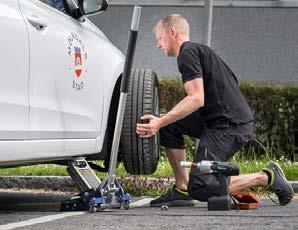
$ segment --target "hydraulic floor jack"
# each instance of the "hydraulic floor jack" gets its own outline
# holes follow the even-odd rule
[[[112,182],[108,182],[109,174],[103,182],[97,177],[89,165],[87,161],[83,158],[78,158],[68,163],[67,171],[73,180],[79,187],[81,191],[80,194],[62,202],[60,208],[61,211],[87,211],[94,212],[102,210],[108,208],[121,208],[128,209],[131,198],[130,194],[125,194],[123,189],[115,177],[112,178]]]
[[[74,159],[74,161],[69,162],[68,171],[75,183],[79,185],[81,192],[78,196],[73,197],[61,203],[60,209],[63,211],[86,211],[95,212],[107,208],[121,208],[128,209],[131,201],[131,197],[129,194],[125,194],[123,189],[117,180],[115,174],[118,152],[125,107],[128,90],[128,86],[136,43],[141,12],[141,6],[135,6],[133,14],[130,33],[122,78],[121,85],[121,90],[117,115],[110,160],[108,174],[105,179],[101,182],[94,173],[90,167],[87,161],[83,158]]]

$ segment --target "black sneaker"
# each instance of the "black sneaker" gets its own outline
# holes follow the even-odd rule
[[[287,180],[280,166],[276,163],[272,161],[270,161],[266,167],[261,170],[267,173],[270,173],[271,177],[271,180],[268,185],[266,189],[270,191],[271,192],[275,193],[278,198],[279,202],[279,204],[283,206],[286,205],[291,202],[292,198],[293,200],[294,192],[293,188],[291,185]]]
[[[184,195],[182,192],[178,191],[176,187],[174,185],[173,188],[169,190],[166,194],[162,195],[158,198],[153,200],[150,202],[150,206],[154,207],[167,206],[173,207],[176,206],[176,207],[181,206],[193,206],[195,203],[195,201],[189,196],[187,192]]]

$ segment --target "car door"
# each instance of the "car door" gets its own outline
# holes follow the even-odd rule
[[[63,5],[58,5],[56,9],[45,0],[20,0],[22,11],[26,20],[29,34],[30,46],[30,77],[29,92],[30,114],[30,139],[59,139],[94,138],[98,137],[101,130],[101,123],[103,96],[103,85],[100,78],[102,75],[99,60],[94,59],[100,51],[100,46],[95,46],[98,41],[98,37],[91,31],[85,28],[84,24],[66,14],[63,9]]]
[[[0,124],[0,140],[23,140],[28,138],[29,124],[29,113],[28,90],[29,62],[29,44],[25,21],[22,16],[17,0],[12,0],[8,1],[0,0],[0,26],[1,30],[0,35],[0,51],[1,49],[0,62],[1,71],[0,78],[0,111],[1,115]]]

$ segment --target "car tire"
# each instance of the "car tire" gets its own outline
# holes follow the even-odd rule
[[[147,69],[134,69],[131,73],[129,85],[129,90],[127,96],[126,104],[121,137],[121,158],[124,164],[124,166],[127,172],[133,175],[145,175],[152,174],[157,168],[159,156],[159,134],[149,138],[139,138],[136,132],[136,124],[140,123],[140,119],[143,115],[150,114],[157,116],[159,116],[159,104],[158,81],[156,73],[154,71]]]

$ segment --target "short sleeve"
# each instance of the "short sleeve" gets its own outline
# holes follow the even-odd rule
[[[198,53],[193,49],[186,49],[182,50],[178,57],[177,61],[178,63],[178,68],[182,76],[182,79],[183,83],[188,82],[186,81],[192,80],[196,78],[202,78],[203,76],[202,69],[200,61],[200,57]]]

